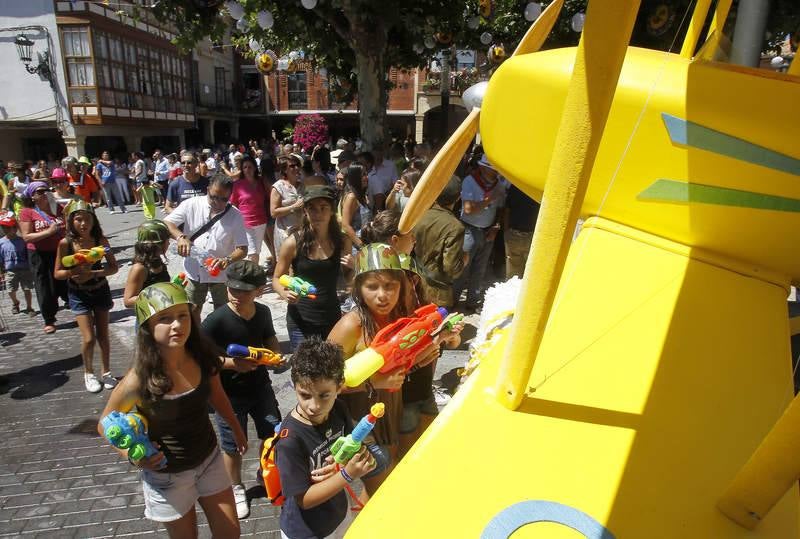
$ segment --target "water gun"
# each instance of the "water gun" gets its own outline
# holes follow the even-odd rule
[[[303,297],[307,297],[310,299],[316,299],[317,290],[315,286],[308,282],[296,276],[282,275],[279,279],[279,283],[286,288]]]
[[[136,461],[146,458],[159,452],[147,436],[147,423],[145,418],[136,412],[122,413],[118,411],[114,411],[100,420],[106,439],[115,447],[119,449],[127,449],[129,459]],[[160,463],[159,468],[163,468],[166,464],[166,457]]]
[[[288,429],[281,429],[281,423],[275,427],[275,434],[264,442],[260,459],[262,477],[269,501],[272,505],[277,506],[283,505],[285,498],[282,493],[282,489],[279,472],[276,463],[276,444],[281,438],[285,438],[288,434]]]
[[[433,342],[433,333],[444,321],[448,316],[447,310],[431,303],[416,310],[413,316],[399,319],[380,330],[375,336],[369,347],[353,356],[345,362],[345,385],[355,388],[376,372],[387,373],[403,367],[407,372],[413,364],[418,353]]]
[[[277,366],[282,364],[283,360],[281,355],[276,353],[269,349],[252,347],[236,344],[231,344],[227,346],[226,353],[229,357],[248,359],[262,365],[271,366]]]
[[[62,265],[66,268],[68,268],[87,263],[93,264],[101,260],[105,254],[105,248],[102,246],[98,246],[90,249],[83,249],[73,254],[62,257]]]
[[[210,276],[215,277],[220,274],[221,270],[220,266],[212,267],[215,259],[211,254],[194,246],[192,246],[190,250],[190,256],[194,258],[203,266]]]
[[[361,448],[363,442],[366,437],[373,429],[378,418],[383,417],[385,410],[384,404],[379,402],[371,406],[370,412],[361,419],[350,434],[338,438],[331,447],[331,453],[336,463],[342,465],[348,462]]]
[[[172,278],[171,281],[172,283],[180,286],[183,287],[187,277],[185,272],[182,272]]]
[[[463,313],[450,313],[444,320],[438,328],[431,332],[431,336],[435,336],[442,331],[451,331],[455,326],[463,321],[464,317]]]

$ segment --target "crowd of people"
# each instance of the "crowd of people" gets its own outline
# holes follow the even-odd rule
[[[126,162],[103,151],[98,159],[65,157],[60,163],[10,164],[3,174],[0,261],[15,312],[22,313],[16,291],[22,287],[28,316],[33,314],[30,289],[35,288],[45,333],[53,333],[59,298],[74,312],[82,338],[85,385],[89,392],[113,389],[104,413],[137,411],[147,419],[150,438],[158,443],[158,454],[130,462],[141,468],[147,518],[163,523],[172,537],[192,536],[196,527],[195,501],[203,508],[215,537],[238,537],[238,519],[250,514],[241,471],[249,416],[253,420],[261,448],[281,424],[283,432],[275,455],[285,500],[280,516],[283,537],[324,537],[341,534],[350,522],[349,504],[362,507],[438,412],[433,391],[434,368],[442,348],[460,345],[461,323],[441,333],[417,355],[412,368],[374,374],[358,387],[344,387],[344,360],[367,348],[380,330],[430,302],[452,311],[476,311],[480,304],[494,242],[502,228],[505,240],[507,276],[522,274],[536,216],[537,204],[505,181],[477,145],[464,159],[460,177],[454,175],[412,232],[400,233],[398,221],[430,159],[429,147],[401,145],[356,152],[354,144],[340,139],[334,149],[265,144],[231,145],[226,152],[185,150],[166,156],[156,149],[149,160],[139,151]],[[110,372],[108,328],[112,299],[107,278],[119,269],[97,214],[104,203],[109,213],[141,205],[144,218],[139,228],[123,295],[124,306],[135,310],[137,338],[133,366],[120,381]],[[271,287],[287,304],[286,322],[297,405],[282,418],[266,366],[225,355],[229,344],[280,351],[270,308],[255,299],[266,291],[271,276]],[[356,456],[341,466],[332,460],[331,445],[380,401],[387,411]],[[285,275],[296,277],[316,287],[311,296],[286,283]],[[182,256],[183,271],[179,277],[168,274],[166,256]],[[348,503],[345,486],[359,478],[364,489]],[[100,347],[102,370],[98,378],[92,368],[95,344]],[[202,308],[210,293],[213,311],[201,322]],[[215,410],[219,444],[207,412],[208,404]]]

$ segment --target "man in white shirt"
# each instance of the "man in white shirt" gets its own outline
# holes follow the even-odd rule
[[[177,240],[178,254],[184,257],[184,268],[188,283],[186,289],[187,294],[194,305],[200,311],[210,290],[215,310],[228,302],[226,284],[226,268],[231,262],[245,258],[247,251],[247,237],[245,231],[244,222],[239,210],[229,204],[233,183],[227,176],[217,175],[210,182],[206,196],[196,197],[185,200],[171,213],[164,219],[173,238]],[[211,220],[221,215],[214,223],[193,240],[192,236]],[[185,233],[178,228],[182,225]]]
[[[364,166],[371,165],[368,172],[368,182],[367,191],[372,207],[373,216],[385,209],[385,200],[387,195],[392,189],[398,178],[396,167],[392,161],[384,159],[383,152],[381,148],[371,151],[373,163],[369,163],[368,152],[363,153],[358,157]]]
[[[162,154],[160,149],[156,148],[154,151],[152,158],[154,180],[160,191],[162,201],[166,199],[166,191],[169,180],[170,163],[166,157]]]
[[[203,158],[209,173],[209,175],[213,175],[217,169],[217,161],[211,149],[203,149],[202,154],[202,158]]]

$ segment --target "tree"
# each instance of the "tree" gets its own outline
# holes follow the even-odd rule
[[[530,24],[523,17],[523,4],[518,0],[481,0],[480,4],[492,4],[492,10],[484,8],[481,17],[479,0],[301,0],[237,0],[243,12],[244,29],[234,31],[231,41],[243,51],[255,57],[249,45],[252,39],[265,49],[276,51],[280,57],[292,51],[303,51],[305,59],[327,70],[329,83],[345,102],[358,95],[361,136],[368,149],[384,143],[389,68],[415,68],[426,66],[440,52],[455,43],[464,48],[488,49],[491,43],[502,43],[510,51]],[[186,51],[206,35],[219,42],[231,24],[226,6],[217,0],[162,0],[152,8],[158,17],[174,21],[180,33],[175,43]],[[259,24],[259,13],[269,11],[272,26]],[[540,2],[545,7],[551,0]],[[268,20],[262,14],[261,22]]]
[[[502,44],[509,55],[531,23],[524,16],[527,1],[523,0],[232,0],[232,8],[218,0],[160,0],[152,9],[159,18],[173,21],[179,33],[175,43],[185,51],[207,35],[220,43],[233,23],[228,11],[241,11],[243,23],[231,34],[231,41],[244,53],[255,56],[251,47],[269,49],[284,57],[291,51],[303,51],[305,60],[327,70],[329,83],[339,99],[346,102],[358,95],[361,135],[368,149],[384,143],[389,67],[412,68],[427,66],[436,55],[456,44],[459,48],[486,50],[493,44]],[[690,0],[643,0],[631,44],[664,50],[673,49],[681,43],[694,2]],[[543,48],[576,45],[580,35],[574,28],[573,17],[586,10],[587,0],[566,0],[561,15]],[[765,50],[774,46],[774,36],[798,31],[800,8],[795,0],[773,0],[773,10]],[[539,4],[543,9],[553,0],[540,0]]]

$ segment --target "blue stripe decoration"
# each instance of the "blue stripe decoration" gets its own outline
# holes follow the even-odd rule
[[[507,539],[516,531],[526,525],[541,522],[548,522],[564,525],[582,534],[588,539],[615,539],[614,535],[606,528],[590,516],[575,508],[555,502],[543,500],[529,500],[511,505],[493,517],[481,534],[481,539]]]
[[[800,175],[800,160],[752,143],[742,139],[717,131],[701,125],[666,113],[661,114],[672,143],[708,151],[750,163],[795,175]]]

